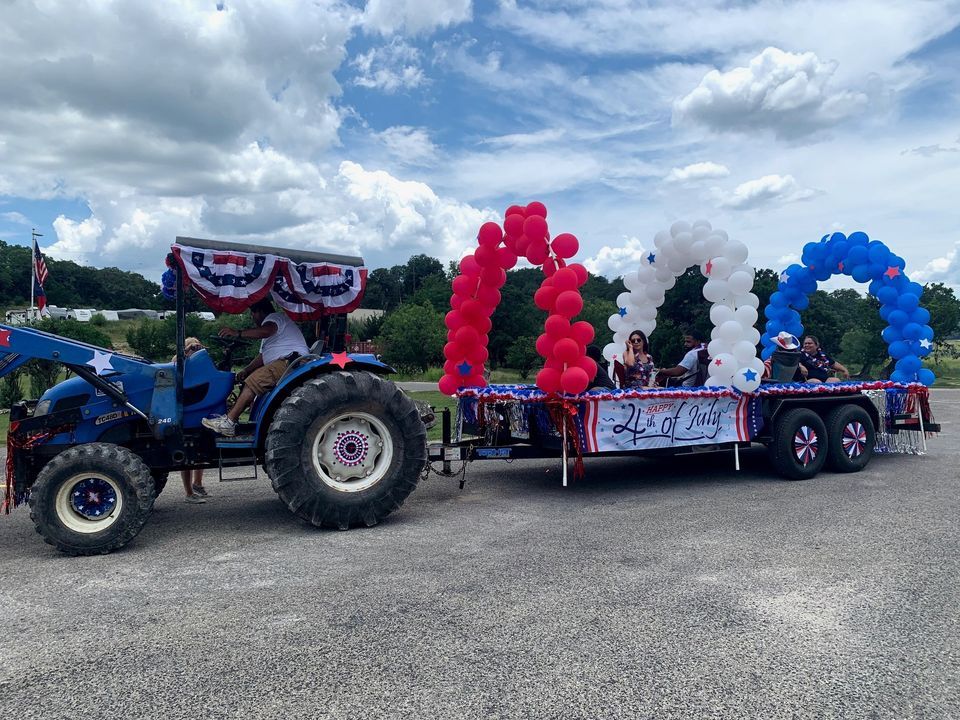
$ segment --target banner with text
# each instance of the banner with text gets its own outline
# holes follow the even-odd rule
[[[743,441],[751,440],[763,426],[759,398],[742,395],[738,397],[701,397],[660,399],[586,400],[584,404],[583,422],[588,452],[612,452]]]

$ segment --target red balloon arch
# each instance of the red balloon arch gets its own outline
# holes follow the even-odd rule
[[[534,297],[535,305],[548,313],[543,332],[536,341],[537,352],[544,358],[544,366],[536,376],[536,384],[543,392],[577,394],[587,389],[597,370],[596,361],[586,356],[586,347],[594,338],[595,330],[587,321],[572,321],[583,309],[583,300],[579,288],[587,281],[587,271],[580,263],[566,264],[580,248],[575,235],[564,233],[550,239],[546,207],[540,202],[532,202],[525,207],[514,205],[506,210],[503,228],[495,222],[487,222],[479,229],[477,250],[460,260],[460,273],[452,282],[451,311],[446,314],[447,342],[444,348],[444,374],[439,383],[440,391],[451,396],[460,388],[485,386],[484,370],[488,357],[488,334],[492,327],[491,316],[501,300],[500,289],[506,281],[506,271],[514,267],[522,255],[532,264],[543,268],[544,278]]]

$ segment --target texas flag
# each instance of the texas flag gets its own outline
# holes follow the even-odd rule
[[[35,289],[34,287],[35,300],[37,307],[42,315],[46,315],[50,313],[46,309],[46,296],[43,286],[49,275],[44,258],[34,238],[33,250]]]

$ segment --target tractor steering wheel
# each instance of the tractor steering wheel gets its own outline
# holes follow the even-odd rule
[[[252,340],[238,336],[230,337],[221,337],[218,335],[213,335],[208,338],[208,342],[224,348],[223,356],[221,360],[217,365],[218,370],[229,372],[233,366],[233,356],[236,351],[251,344]]]

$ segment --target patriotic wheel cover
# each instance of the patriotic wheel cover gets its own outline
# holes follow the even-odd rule
[[[842,434],[842,446],[844,451],[850,459],[858,458],[865,451],[867,442],[867,433],[863,424],[858,421],[851,421],[845,425]]]
[[[817,457],[819,450],[819,440],[818,435],[815,429],[807,425],[803,425],[795,432],[793,442],[794,452],[795,456],[800,463],[805,466],[814,461]]]
[[[55,498],[55,508],[58,519],[71,531],[84,534],[90,534],[102,531],[111,525],[119,518],[123,505],[123,496],[121,488],[116,480],[104,474],[92,472],[85,472],[77,475],[60,485]]]

